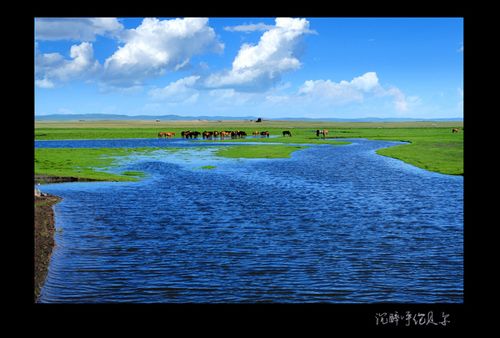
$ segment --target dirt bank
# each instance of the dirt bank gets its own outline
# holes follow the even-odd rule
[[[39,174],[35,175],[35,183],[45,184],[50,183],[74,182],[83,182],[100,181],[98,180],[85,178],[71,177],[50,176],[44,175],[37,175]]]
[[[35,248],[34,252],[35,288],[35,300],[39,298],[40,291],[45,281],[52,251],[54,244],[55,221],[54,218],[53,205],[59,202],[61,198],[57,196],[46,194],[42,194],[42,196],[35,196],[35,217],[34,224]],[[67,177],[40,175],[35,175],[35,184],[71,182],[96,181],[98,180],[73,177]]]
[[[54,221],[54,214],[52,206],[60,201],[62,198],[52,195],[39,196],[35,196],[34,207],[35,207],[34,228],[35,245],[34,252],[34,264],[35,272],[34,277],[35,291],[35,299],[37,300],[46,277],[53,247],[54,247],[54,234],[55,230]]]

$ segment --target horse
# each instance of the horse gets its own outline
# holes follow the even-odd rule
[[[204,131],[202,134],[203,139],[205,139],[212,138],[213,134],[213,132],[211,131]]]
[[[253,130],[252,135],[256,136],[260,134],[259,131],[254,131]]]
[[[452,133],[458,133],[459,131],[459,129],[457,128],[453,128],[452,131]]]
[[[269,136],[269,131],[263,131],[259,134],[262,136],[270,137]]]
[[[316,130],[316,135],[318,138],[320,134],[322,134],[324,139],[328,133],[328,130],[324,129],[322,130]]]
[[[283,131],[282,133],[283,137],[284,137],[288,135],[290,138],[292,136],[291,132],[287,130],[288,131]]]
[[[175,132],[164,132],[162,131],[158,133],[158,137],[160,138],[163,137],[168,138],[166,137],[171,138],[173,136],[175,136]]]

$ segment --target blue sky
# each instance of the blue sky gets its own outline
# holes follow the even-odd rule
[[[36,18],[35,23],[35,115],[96,113],[140,115],[155,115],[174,114],[188,116],[208,115],[233,116],[336,118],[380,117],[387,118],[448,118],[463,117],[463,18],[71,18]]]

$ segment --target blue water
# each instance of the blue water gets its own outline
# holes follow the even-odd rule
[[[187,149],[174,153],[160,151],[153,156],[137,156],[124,161],[121,170],[142,170],[149,174],[142,182],[70,183],[43,185],[41,191],[61,196],[64,200],[55,206],[56,222],[56,246],[53,253],[46,282],[41,293],[40,302],[79,302],[255,303],[260,302],[302,303],[315,302],[342,303],[400,302],[410,303],[463,303],[463,177],[432,173],[377,154],[374,150],[399,143],[356,139],[346,146],[317,145],[294,153],[290,159],[221,159],[213,156],[214,144],[188,141],[172,142]],[[101,147],[122,145],[142,147],[164,140],[138,140],[68,141],[37,141],[36,146],[82,146],[82,142]],[[201,170],[202,165],[217,165],[213,170]]]

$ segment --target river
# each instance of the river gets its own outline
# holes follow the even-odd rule
[[[213,151],[218,144],[188,141],[138,140],[58,141],[37,141],[35,147],[133,147],[156,146],[159,142],[184,149],[176,152],[159,151],[148,156],[136,156],[124,159],[119,170],[141,170],[149,175],[140,182],[83,182],[42,185],[41,190],[64,198],[55,208],[56,224],[56,245],[39,301],[43,303],[100,303],[104,302],[177,303],[250,303],[267,302],[290,303],[362,303],[385,302],[418,303],[463,303],[463,177],[433,173],[375,153],[376,149],[400,144],[396,142],[351,139],[352,144],[344,146],[316,145],[293,153],[290,159],[226,159],[214,157]],[[205,170],[199,167],[212,164],[215,169]]]

